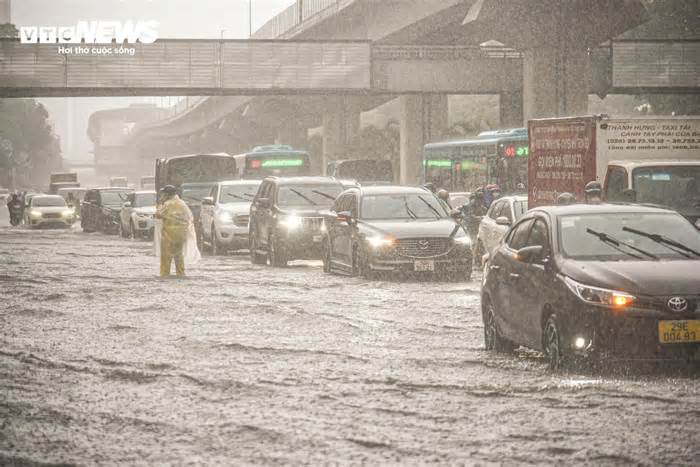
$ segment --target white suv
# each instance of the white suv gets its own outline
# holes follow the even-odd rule
[[[229,250],[248,249],[248,232],[251,202],[257,191],[261,181],[249,180],[219,182],[213,187],[209,196],[202,199],[200,226],[205,245],[209,245],[213,255],[224,253]]]

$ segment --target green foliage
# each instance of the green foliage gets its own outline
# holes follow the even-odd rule
[[[10,23],[0,24],[0,38],[15,38],[19,37],[19,32],[15,25]]]

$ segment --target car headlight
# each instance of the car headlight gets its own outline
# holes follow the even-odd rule
[[[30,213],[30,215],[34,218],[40,218],[42,215],[41,211],[33,210]]]
[[[471,244],[471,238],[467,235],[465,233],[465,235],[457,237],[454,238],[454,242],[457,244],[461,245],[470,246]]]
[[[569,277],[565,277],[565,282],[569,289],[583,301],[590,304],[607,307],[618,308],[625,308],[631,306],[637,298],[625,292],[607,289],[585,285],[575,281]]]
[[[280,219],[280,224],[288,230],[296,230],[302,226],[302,218],[298,216],[293,214],[294,215],[289,215],[284,217]]]
[[[367,240],[370,246],[377,249],[384,247],[388,247],[393,245],[395,241],[392,237],[373,236],[375,237],[369,237]]]
[[[63,217],[71,217],[73,216],[75,212],[73,208],[72,208],[64,210],[62,213],[61,213]]]
[[[231,214],[228,212],[221,212],[217,214],[217,218],[220,222],[229,223],[233,221]]]

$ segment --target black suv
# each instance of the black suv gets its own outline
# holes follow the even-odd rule
[[[119,225],[120,221],[119,214],[122,207],[127,198],[135,190],[126,188],[95,188],[87,191],[81,205],[81,227],[84,232],[90,232],[99,231],[108,234],[117,234],[119,230]]]
[[[557,369],[570,357],[641,359],[700,359],[700,233],[679,214],[665,209],[640,206],[603,204],[542,207],[530,211],[510,230],[487,262],[482,290],[482,309],[486,349],[511,350],[516,344],[542,350],[548,355],[550,368]]]
[[[264,264],[269,260],[271,266],[286,266],[288,261],[295,259],[322,259],[322,239],[323,213],[327,211],[344,188],[336,179],[327,177],[269,177],[264,179],[252,203],[250,213],[249,244],[252,264]]]

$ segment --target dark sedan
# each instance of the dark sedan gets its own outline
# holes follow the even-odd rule
[[[426,273],[436,273],[453,278],[469,280],[471,276],[472,260],[470,239],[464,229],[451,217],[444,204],[427,189],[416,187],[388,186],[372,186],[346,190],[338,197],[325,221],[324,258],[324,271],[329,272],[341,272],[369,277],[379,272]]]
[[[530,211],[512,227],[487,264],[482,292],[485,348],[506,351],[517,345],[543,350],[548,357],[550,368],[557,369],[573,357],[629,359],[664,359],[697,360],[700,356],[700,233],[678,214],[669,210],[642,206],[605,204],[546,207]]]

